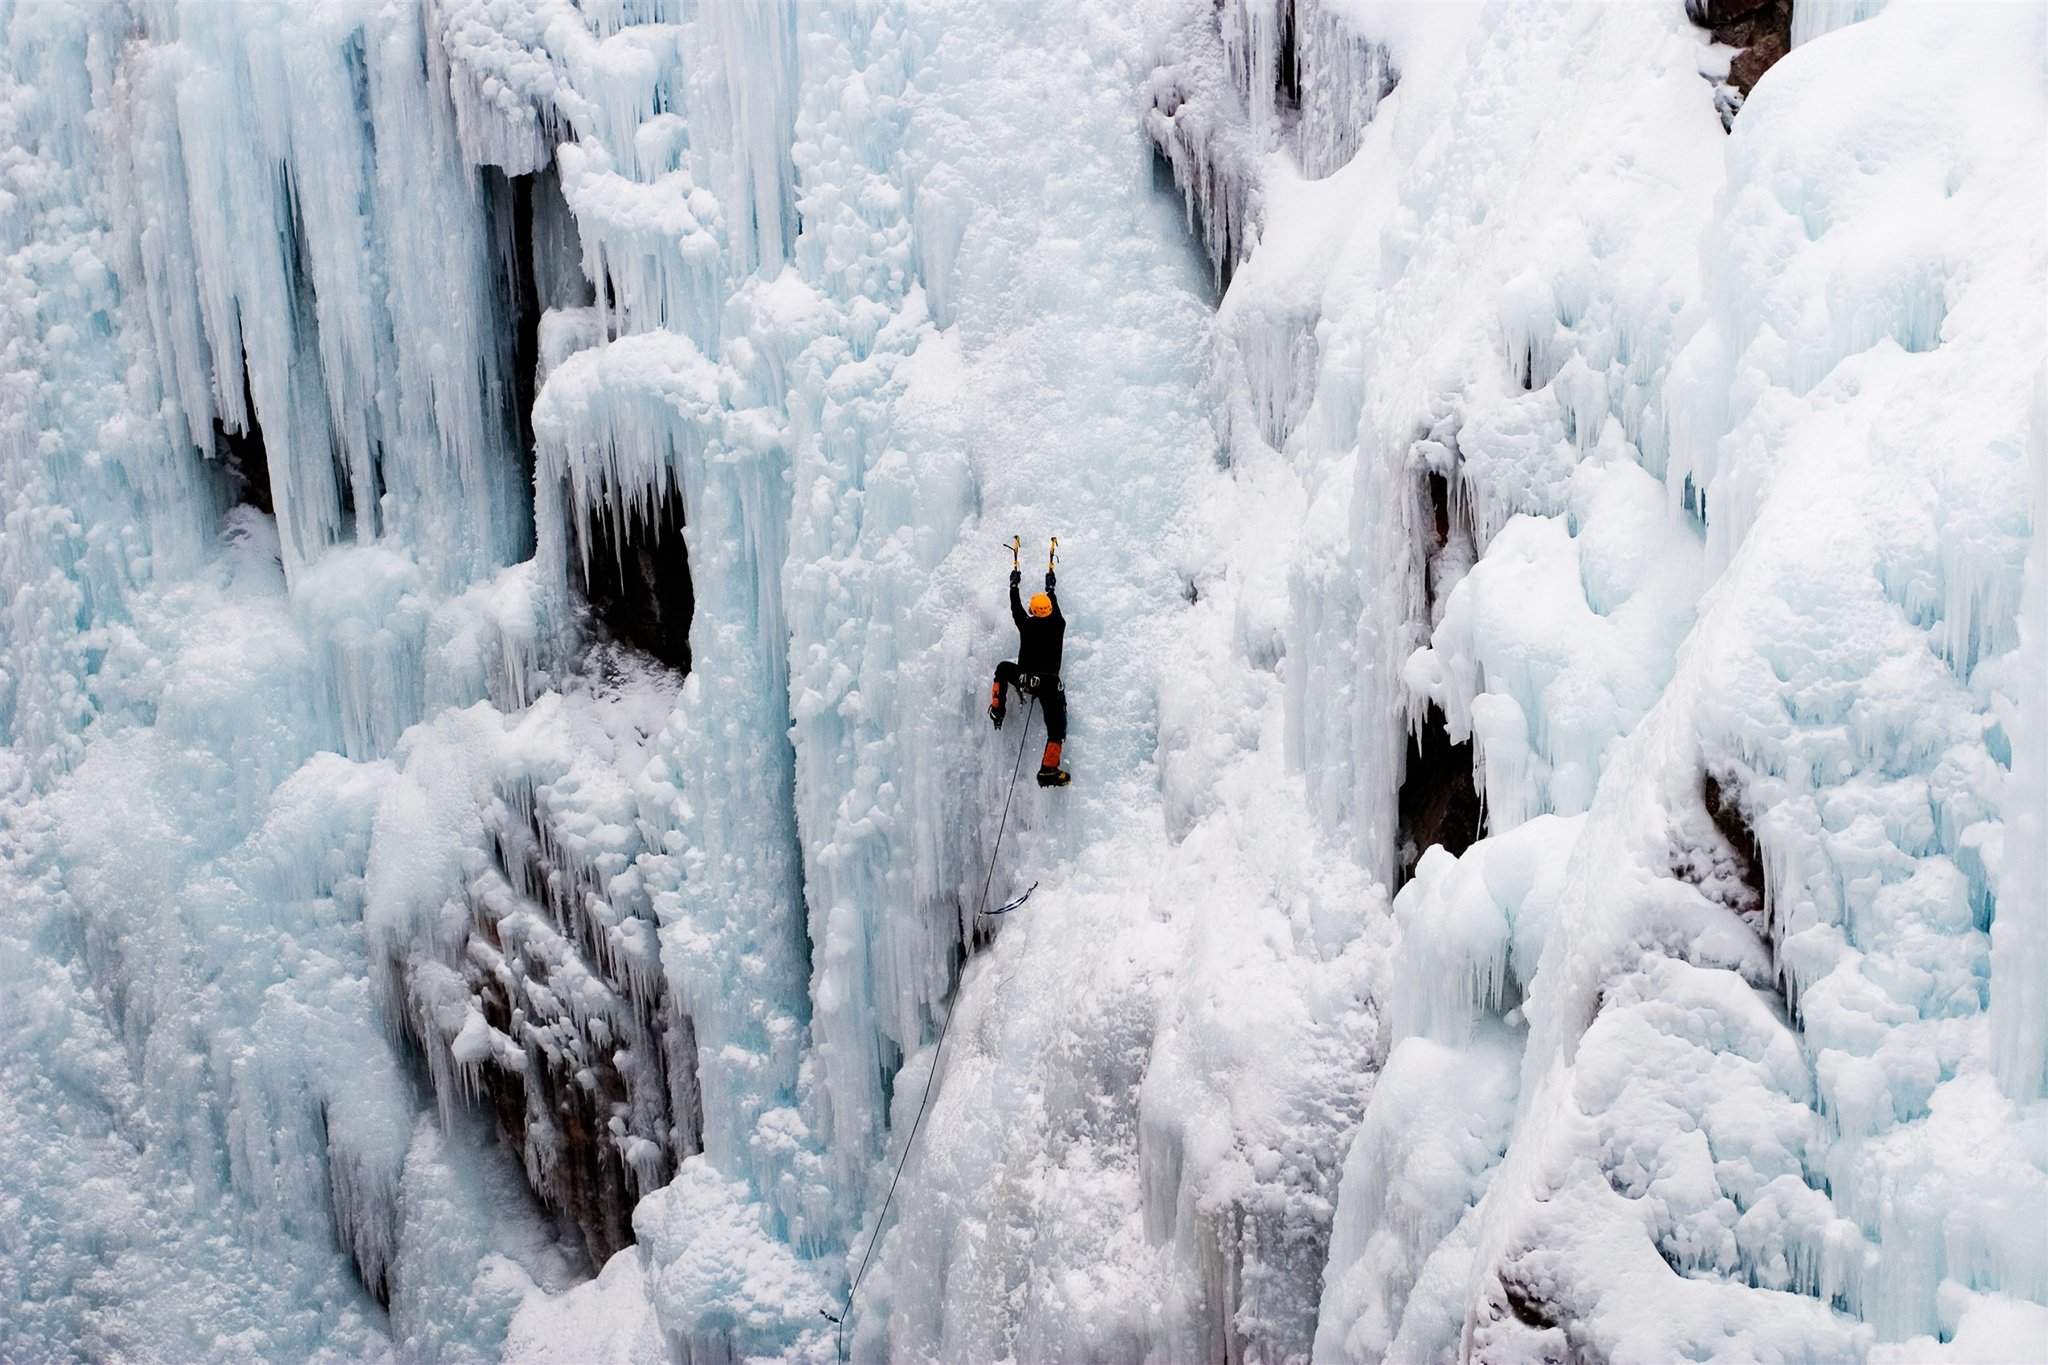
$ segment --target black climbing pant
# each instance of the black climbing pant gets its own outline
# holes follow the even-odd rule
[[[998,687],[1016,687],[1020,693],[1037,697],[1043,713],[1048,741],[1062,742],[1066,734],[1066,707],[1063,688],[1057,676],[1041,677],[1020,674],[1016,661],[1002,661],[995,669],[994,679]]]

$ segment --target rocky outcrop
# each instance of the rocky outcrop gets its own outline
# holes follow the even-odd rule
[[[1694,24],[1709,31],[1716,43],[1735,49],[1726,74],[1716,85],[1716,102],[1725,126],[1731,126],[1735,114],[1763,74],[1791,49],[1794,0],[1687,0],[1687,15]]]
[[[702,1122],[693,1021],[677,1006],[661,972],[654,918],[630,875],[604,876],[554,837],[544,804],[530,786],[506,792],[495,808],[492,855],[478,865],[466,883],[467,928],[457,960],[413,958],[400,969],[409,1031],[422,1046],[444,1107],[466,1096],[483,1101],[523,1163],[530,1186],[578,1235],[594,1269],[633,1241],[632,1212],[641,1195],[670,1181],[681,1158],[700,1150]]]

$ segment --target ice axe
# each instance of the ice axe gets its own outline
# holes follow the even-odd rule
[[[1021,536],[1013,535],[1012,540],[1007,543],[1007,548],[1011,548],[1013,561],[1013,572],[1020,571]]]
[[[1050,541],[1047,572],[1050,574],[1055,572],[1058,541],[1057,537],[1052,537]]]

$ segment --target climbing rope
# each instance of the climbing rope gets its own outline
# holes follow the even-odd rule
[[[837,1352],[839,1360],[847,1360],[844,1332],[854,1298],[863,1279],[882,1232],[891,1203],[933,1093],[945,1042],[959,994],[957,987],[948,1003],[918,1109],[897,1164],[872,1234],[846,1296],[840,1316],[835,1317]],[[1025,751],[1028,746],[1029,729],[1037,698],[1032,694],[1024,720],[1017,757],[985,878],[977,919],[986,914],[994,870]]]

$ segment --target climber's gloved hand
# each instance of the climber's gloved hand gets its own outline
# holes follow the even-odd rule
[[[1010,578],[1010,583],[1013,588],[1021,583],[1021,570],[1013,569]]]
[[[1056,577],[1055,572],[1049,569],[1046,574],[1045,579],[1045,585],[1048,589],[1052,589],[1055,585]]]

